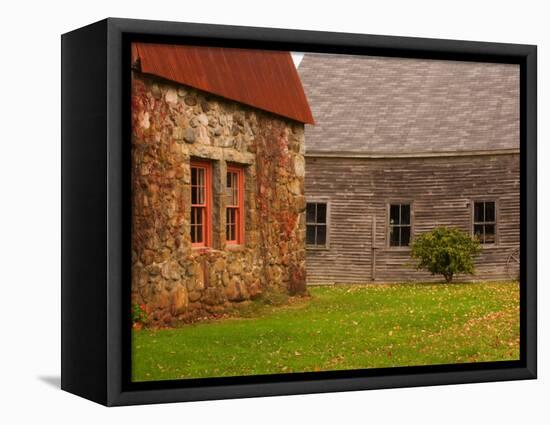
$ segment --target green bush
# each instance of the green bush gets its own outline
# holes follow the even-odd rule
[[[144,324],[147,320],[147,316],[146,309],[144,304],[133,303],[132,306],[131,313],[132,323],[139,323]]]
[[[416,268],[429,271],[433,275],[439,274],[444,276],[446,282],[451,282],[455,274],[475,274],[474,258],[479,253],[480,249],[478,240],[470,237],[467,233],[455,228],[438,227],[433,230],[422,234],[414,239],[412,246],[411,255],[413,259],[417,260]]]

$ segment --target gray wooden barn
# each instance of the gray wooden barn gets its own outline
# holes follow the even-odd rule
[[[508,279],[518,274],[520,233],[519,86],[519,65],[450,61],[312,54],[306,54],[297,68],[317,125],[305,127],[306,148],[307,244],[306,263],[308,283],[361,283],[373,281],[383,282],[440,279],[412,268],[409,247],[415,236],[441,225],[456,227],[479,237],[482,243],[482,252],[476,261],[476,276],[461,276],[468,280]]]

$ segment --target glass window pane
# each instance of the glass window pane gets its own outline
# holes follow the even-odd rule
[[[318,203],[317,206],[316,222],[319,223],[326,223],[326,204],[322,203]]]
[[[235,241],[236,239],[236,210],[234,209],[227,209],[226,212],[226,240],[231,241]]]
[[[203,209],[201,208],[196,208],[196,224],[198,225],[202,225],[203,221]]]
[[[410,228],[409,226],[405,226],[401,228],[401,237],[400,246],[408,246],[410,241]]]
[[[231,173],[228,172],[227,175],[226,193],[227,199],[227,203],[230,204],[231,204],[232,189],[232,184]]]
[[[191,239],[192,243],[199,243],[203,242],[203,236],[204,226],[202,225],[203,221],[203,208],[193,207],[191,209]]]
[[[485,238],[484,243],[495,243],[495,225],[493,224],[488,224],[486,225],[485,226]]]
[[[204,181],[204,169],[202,168],[197,168],[198,184],[200,186],[204,186],[205,182]]]
[[[308,203],[307,206],[306,219],[307,223],[315,223],[316,211],[316,204],[314,203]]]
[[[234,206],[238,205],[238,184],[237,186],[238,177],[237,173],[233,172],[227,172],[227,184],[226,188],[227,202],[228,205],[234,205]]]
[[[191,170],[191,184],[193,185],[197,185],[197,168],[192,167]]]
[[[233,192],[232,194],[233,198],[232,199],[233,205],[237,206],[239,202],[238,201],[239,196],[238,192],[239,188],[238,181],[238,175],[237,173],[233,173]]]
[[[400,231],[398,230],[401,228],[392,226],[390,229],[390,246],[399,246]]]
[[[196,226],[196,242],[199,243],[203,242],[203,227],[201,226]]]
[[[399,209],[400,211],[400,206],[398,205],[391,205],[390,208],[390,224],[399,224],[400,222],[400,217],[399,219],[400,214]]]
[[[494,222],[495,220],[495,203],[493,202],[486,202],[485,205],[485,221],[488,222]]]
[[[474,221],[477,222],[483,222],[484,220],[484,202],[475,202],[474,205]]]
[[[316,244],[319,245],[325,245],[326,243],[326,226],[322,225],[318,226],[317,227],[317,237]]]
[[[315,245],[315,226],[313,225],[307,225],[306,228],[306,244],[311,245]]]
[[[482,225],[474,225],[474,236],[478,238],[479,240],[483,242],[484,226]]]
[[[200,204],[204,204],[205,202],[205,188],[204,183],[205,185],[204,178],[204,170],[200,170],[199,176],[200,176],[199,180],[201,181],[201,186],[197,187],[198,193],[198,203]]]
[[[232,200],[232,192],[233,192],[232,188],[228,187],[226,189],[226,201],[228,206],[231,205],[233,205]]]
[[[197,204],[198,202],[198,188],[196,187],[191,187],[191,203],[193,204]]]
[[[401,206],[401,219],[400,224],[410,224],[410,205],[408,204],[404,204],[402,205]]]

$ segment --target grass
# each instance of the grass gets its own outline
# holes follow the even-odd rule
[[[235,313],[238,317],[169,329],[133,331],[132,346],[133,353],[132,370],[134,381],[158,380],[333,370],[374,368],[400,366],[514,360],[519,359],[519,286],[515,281],[489,283],[358,285],[310,287],[311,298],[293,299],[283,305],[281,300],[264,300],[246,304]]]

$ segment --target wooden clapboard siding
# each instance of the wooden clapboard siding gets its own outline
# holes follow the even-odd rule
[[[309,283],[368,282],[372,280],[372,248],[376,248],[376,281],[436,280],[440,278],[413,269],[411,265],[409,248],[389,248],[387,242],[387,205],[392,202],[412,202],[412,237],[440,225],[451,226],[470,232],[472,227],[472,201],[476,199],[496,200],[497,206],[498,244],[483,249],[476,261],[477,275],[458,277],[464,279],[507,279],[506,264],[510,252],[519,246],[519,154],[513,153],[497,155],[454,156],[423,158],[366,158],[306,157],[306,195],[308,199],[330,201],[329,234],[330,246],[326,249],[307,249],[306,262]],[[373,245],[373,220],[375,216],[376,240]]]

